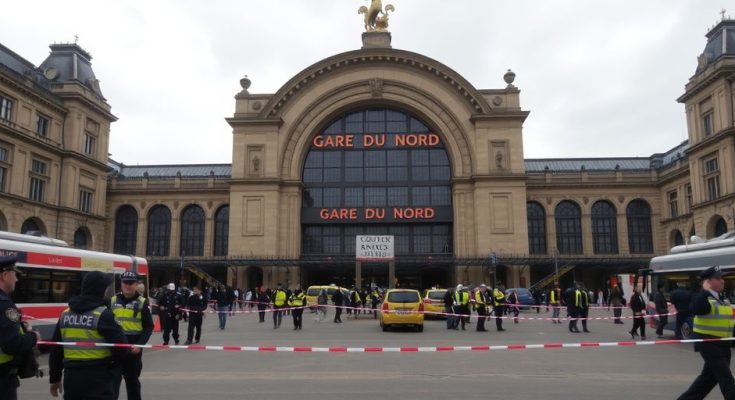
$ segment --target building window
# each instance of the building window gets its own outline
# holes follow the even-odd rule
[[[714,237],[718,237],[727,233],[728,231],[727,225],[726,221],[722,218],[718,218],[714,226]]]
[[[527,209],[528,230],[529,250],[529,254],[547,254],[546,233],[546,216],[544,208],[538,202],[527,202]]]
[[[138,213],[132,206],[126,205],[117,210],[115,221],[114,252],[120,254],[136,254]]]
[[[693,201],[692,188],[691,184],[686,184],[685,186],[686,200],[686,207],[687,213],[691,213],[692,209]]]
[[[226,256],[228,253],[229,220],[229,205],[224,205],[218,209],[215,215],[214,249],[213,256]]]
[[[74,236],[74,247],[80,249],[87,249],[88,247],[89,236],[86,228],[82,227],[76,230]]]
[[[45,231],[43,223],[39,220],[34,217],[33,218],[29,218],[24,221],[21,227],[21,234],[34,234],[38,233],[45,236]]]
[[[593,241],[593,249],[595,254],[618,254],[617,229],[617,212],[614,206],[610,203],[606,201],[598,201],[593,206],[591,210],[592,231]]]
[[[7,188],[8,186],[7,182],[9,178],[9,173],[8,173],[10,165],[9,154],[10,154],[9,150],[5,147],[0,146],[0,192],[7,192]]]
[[[703,114],[702,119],[702,125],[703,133],[705,138],[710,136],[712,135],[714,131],[713,120],[713,113],[714,112],[710,111]]]
[[[13,104],[12,100],[9,99],[4,97],[0,96],[0,120],[5,120],[9,121],[11,119],[11,115]]]
[[[184,209],[181,215],[181,241],[180,245],[181,251],[181,255],[186,256],[204,256],[204,232],[205,214],[202,208],[196,205],[191,205]]]
[[[47,137],[48,135],[49,126],[50,120],[49,118],[39,114],[38,116],[37,114],[37,123],[36,132],[39,136],[43,137]]]
[[[86,189],[81,189],[79,193],[79,210],[86,213],[91,213],[93,208],[93,193]]]
[[[675,246],[684,245],[685,243],[685,241],[682,234],[679,230],[675,230],[674,234],[674,238],[673,241],[674,241],[673,245]]]
[[[571,201],[563,201],[556,206],[555,215],[557,242],[557,248],[560,254],[581,254],[583,250],[582,241],[581,216],[581,211],[577,204]]]
[[[719,198],[720,194],[719,167],[718,162],[718,157],[714,157],[704,161],[705,166],[704,170],[705,170],[704,178],[706,186],[707,194],[707,201],[713,201]]]
[[[626,210],[628,227],[629,245],[631,253],[653,253],[651,214],[651,208],[644,200],[634,200],[628,206]]]
[[[96,138],[93,136],[89,134],[85,134],[84,143],[84,153],[90,156],[94,156],[95,155],[96,143]]]
[[[674,190],[667,193],[670,214],[671,218],[675,218],[679,216],[678,205],[678,191]]]
[[[152,208],[148,215],[147,243],[146,252],[146,256],[169,256],[169,250],[171,227],[171,214],[169,209],[161,204]]]
[[[41,202],[44,201],[45,195],[45,187],[47,180],[47,174],[48,172],[47,163],[34,159],[32,162],[32,166],[30,174],[30,181],[29,200]]]
[[[435,254],[452,254],[452,244],[451,225],[445,224],[387,225],[343,225],[304,225],[302,233],[302,253],[309,255],[327,255],[332,256],[342,254],[355,256],[355,236],[360,235],[394,235],[394,250],[396,255]]]

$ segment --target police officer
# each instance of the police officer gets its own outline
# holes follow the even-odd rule
[[[464,316],[469,313],[469,295],[463,286],[460,284],[458,284],[454,296],[454,314],[458,314],[454,317],[457,318],[453,329],[457,329],[459,324],[461,323],[461,329],[465,331],[466,320]]]
[[[138,294],[137,289],[140,279],[137,273],[128,270],[121,275],[121,292],[113,296],[110,301],[110,307],[117,322],[123,328],[128,344],[146,345],[153,331],[153,322],[148,300]],[[114,386],[116,399],[119,395],[119,390],[123,376],[126,384],[127,396],[129,400],[141,400],[141,387],[139,379],[142,369],[142,348],[131,348],[130,354],[121,361],[120,373],[116,378]]]
[[[30,324],[21,320],[21,314],[10,298],[10,294],[14,291],[20,272],[15,266],[16,256],[5,256],[0,258],[0,399],[6,399],[13,400],[17,399],[17,389],[19,383],[15,361],[17,357],[32,350],[40,336],[38,332],[31,329]]]
[[[487,288],[485,284],[481,284],[479,288],[475,291],[475,304],[477,311],[478,317],[478,321],[477,325],[476,330],[482,332],[486,332],[487,330],[485,327],[485,321],[487,313],[487,305],[486,294]]]
[[[561,321],[559,320],[560,310],[560,306],[561,290],[557,281],[554,286],[554,287],[549,293],[548,300],[549,304],[552,308],[552,323],[557,324],[561,324]]]
[[[493,291],[493,302],[496,325],[497,331],[504,331],[503,327],[504,305],[506,301],[504,291],[504,286],[501,284],[497,284]]]
[[[274,307],[273,315],[274,329],[278,329],[280,327],[282,319],[282,313],[281,309],[286,307],[288,297],[286,292],[283,288],[281,283],[277,283],[277,288],[273,294],[272,298],[272,302]]]
[[[589,293],[584,286],[584,284],[580,282],[577,287],[575,294],[575,304],[577,317],[580,318],[584,333],[591,333],[587,328],[587,323],[588,319],[590,303]],[[576,320],[574,326],[576,330],[577,327]]]
[[[63,392],[66,399],[115,399],[113,384],[116,373],[114,370],[121,360],[130,353],[130,349],[122,347],[97,347],[53,346],[49,358],[50,392],[54,398]],[[81,295],[73,297],[69,302],[69,307],[61,314],[53,335],[53,341],[62,342],[126,343],[125,333],[115,320],[113,313],[106,307],[104,295],[112,283],[112,277],[97,270],[86,274],[82,282]]]
[[[186,302],[186,307],[188,310],[188,325],[186,345],[192,344],[192,339],[196,343],[200,343],[202,322],[204,317],[204,313],[207,309],[208,305],[207,299],[203,295],[199,287],[195,286],[193,289],[193,293],[189,296]]]
[[[306,305],[306,296],[299,286],[290,297],[288,303],[290,307],[294,307],[292,314],[294,327],[294,330],[302,330],[303,321],[302,317],[304,308]]]
[[[694,315],[693,328],[693,335],[699,339],[716,339],[732,337],[735,324],[733,320],[732,307],[728,301],[721,299],[720,294],[724,289],[723,273],[716,265],[701,272],[698,277],[703,280],[702,291],[694,297],[691,309]],[[731,351],[732,342],[726,341],[707,342],[695,343],[694,348],[702,357],[704,361],[704,367],[702,371],[685,393],[677,399],[681,400],[702,399],[718,384],[725,399],[735,399],[735,381],[730,369]]]
[[[168,346],[171,335],[172,336],[176,345],[179,345],[179,321],[181,317],[180,309],[183,304],[183,302],[180,296],[176,291],[176,287],[174,283],[169,283],[165,290],[160,296],[158,300],[159,310],[159,317],[161,321],[163,329],[163,344]]]

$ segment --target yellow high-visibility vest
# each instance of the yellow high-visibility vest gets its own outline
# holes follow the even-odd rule
[[[710,304],[711,308],[709,313],[705,315],[695,315],[693,323],[693,332],[712,336],[724,338],[732,336],[734,323],[732,306],[729,304],[723,304],[710,297],[708,300]]]
[[[61,315],[59,321],[61,335],[64,342],[83,342],[104,343],[105,339],[99,332],[97,328],[101,314],[107,308],[102,306],[95,309],[82,313],[73,313],[68,307]],[[100,360],[111,357],[111,349],[106,347],[70,346],[64,346],[64,360],[87,361]]]
[[[277,290],[275,296],[274,305],[279,307],[284,306],[287,300],[285,291],[281,290]]]
[[[479,290],[475,292],[475,301],[477,305],[485,305],[485,300],[483,295],[480,290]]]
[[[146,300],[144,297],[140,296],[134,301],[127,304],[127,306],[117,302],[119,297],[115,295],[111,299],[111,310],[115,317],[115,319],[122,328],[126,335],[137,335],[141,334],[143,330],[142,317],[142,309]]]
[[[500,290],[496,287],[493,292],[493,297],[494,303],[496,306],[502,304],[502,302],[505,298],[505,294]]]
[[[469,297],[468,293],[464,292],[455,292],[454,297],[455,302],[461,305],[465,305],[469,303]]]
[[[289,300],[290,305],[296,307],[300,307],[305,305],[305,295],[303,292],[297,295],[296,294],[292,295],[290,301]]]

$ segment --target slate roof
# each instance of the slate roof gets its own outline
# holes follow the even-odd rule
[[[113,170],[113,175],[120,179],[142,179],[147,172],[149,178],[171,178],[176,177],[179,172],[183,178],[208,178],[212,172],[216,178],[231,178],[232,170],[231,164],[186,164],[164,165],[143,165],[129,166],[112,161],[108,164]]]

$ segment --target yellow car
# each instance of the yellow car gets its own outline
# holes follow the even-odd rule
[[[424,314],[424,304],[418,291],[410,289],[391,289],[386,292],[381,308],[380,319],[380,325],[383,331],[387,331],[388,328],[395,325],[403,325],[414,326],[418,332],[423,332]]]
[[[332,296],[337,290],[337,285],[317,285],[308,287],[306,294],[306,298],[307,304],[310,309],[315,309],[318,304],[317,298],[322,289],[326,289],[330,305],[332,300]],[[347,294],[347,290],[342,288],[342,292],[345,297]]]
[[[446,318],[446,316],[442,314],[434,314],[437,313],[445,313],[444,302],[444,297],[448,289],[428,289],[424,291],[423,301],[425,309],[425,318],[438,318],[436,319]]]

